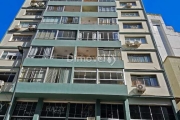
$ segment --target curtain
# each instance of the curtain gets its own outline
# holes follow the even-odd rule
[[[73,17],[73,23],[79,23],[79,21],[78,17]]]
[[[152,86],[158,86],[158,83],[156,78],[150,78],[151,87]]]
[[[117,32],[113,32],[113,39],[114,41],[118,40],[118,33]]]
[[[68,20],[68,17],[62,17],[61,19],[61,23],[66,24]]]
[[[69,82],[70,74],[70,69],[65,68],[61,68],[60,71],[60,78],[59,83],[68,83]]]
[[[38,51],[38,47],[32,47],[29,53],[28,57],[30,58],[34,58]]]
[[[92,39],[95,40],[96,40],[96,33],[92,33]]]
[[[100,32],[98,35],[98,39],[101,40],[101,36],[102,37]]]
[[[82,40],[82,32],[79,32],[79,40]]]
[[[50,34],[49,39],[55,39],[56,35],[56,30],[52,30]]]
[[[45,49],[44,47],[43,58],[50,58],[51,53],[51,49],[53,48],[50,47],[46,47]]]

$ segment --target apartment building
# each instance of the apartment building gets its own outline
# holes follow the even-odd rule
[[[178,120],[176,104],[163,69],[157,52],[144,9],[143,5],[141,0],[118,0],[120,1],[109,0],[25,0],[23,5],[12,24],[5,35],[0,46],[2,54],[0,64],[1,87],[0,100],[0,119],[5,120],[124,120],[137,119],[166,120]]]
[[[175,31],[173,27],[171,26],[166,26],[166,25],[161,15],[157,14],[147,14],[149,23],[150,23],[150,25],[153,35],[154,35],[158,50],[159,50],[160,55],[162,59],[163,62],[165,60],[167,56],[180,56],[180,33]]]

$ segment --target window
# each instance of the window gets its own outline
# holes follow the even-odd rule
[[[99,83],[102,84],[124,84],[123,75],[122,70],[107,70],[99,69]]]
[[[35,113],[35,111],[37,103],[35,102],[17,102],[14,110],[12,116],[13,118],[15,118],[11,120],[14,120],[16,118],[18,118],[22,116],[26,116],[27,118],[29,120],[28,118],[30,117],[34,117],[33,116]]]
[[[135,86],[139,84],[144,84],[146,86],[155,87],[159,86],[159,85],[156,75],[149,75],[151,76],[147,75],[131,75],[132,86]]]
[[[0,102],[0,119],[3,120],[3,119],[6,114],[6,112],[9,106],[9,102],[1,101]]]
[[[114,57],[111,59],[115,59],[120,60],[121,58],[121,54],[120,49],[116,48],[99,48],[98,51],[98,57],[102,58],[103,59],[109,59],[109,57]]]
[[[30,24],[31,25],[36,25],[36,27],[38,23],[34,22],[20,22],[21,27],[24,28],[28,28]]]
[[[44,23],[49,24],[47,23],[52,24],[60,24],[58,23],[65,24],[78,24],[79,22],[79,18],[77,17],[43,17],[45,18],[41,21]]]
[[[75,70],[74,75],[74,83],[87,83],[96,84],[97,77],[97,73],[95,69],[93,70]]]
[[[101,104],[101,117],[103,120],[106,119],[104,120],[111,119],[119,119],[117,120],[121,119],[124,119],[124,110],[123,105],[117,104]]]
[[[31,58],[42,58],[46,59],[50,58],[52,49],[52,47],[32,47],[29,52],[28,57]]]
[[[124,29],[142,29],[143,28],[141,23],[124,23],[123,26]]]
[[[61,18],[62,17],[44,17],[42,21],[42,23],[56,24],[58,24]]]
[[[118,32],[104,31],[99,31],[98,38],[100,41],[118,41],[119,40],[118,33]]]
[[[129,3],[133,4],[132,5],[132,6],[136,6],[136,2],[120,2],[120,6],[125,6]]]
[[[36,36],[36,39],[49,39],[50,40],[55,39],[57,31],[58,30],[39,30]]]
[[[31,40],[32,36],[33,35],[13,35],[13,37],[11,41],[16,41],[17,42],[21,41],[25,41],[29,42]]]
[[[4,51],[2,55],[1,54],[1,59],[8,60],[15,60],[23,58],[22,57],[22,55],[17,51]]]
[[[97,32],[95,31],[80,31],[79,34],[79,40],[97,40]]]
[[[115,0],[99,0],[99,2],[115,2]]]
[[[20,82],[43,82],[46,71],[46,68],[25,68],[27,67],[23,68],[20,76],[19,79]]]
[[[108,25],[117,24],[116,19],[117,18],[99,18],[99,24],[102,25]]]
[[[128,58],[129,62],[131,62],[134,63],[132,62],[137,63],[148,63],[152,62],[150,55],[151,54],[128,54]]]
[[[85,83],[92,84],[124,84],[123,73],[121,69],[86,69],[80,68],[82,69],[75,69],[74,74],[74,83],[79,83],[83,84],[83,83],[87,84]]]
[[[122,12],[121,15],[123,17],[135,17],[139,16],[139,13],[137,12]]]
[[[99,8],[99,12],[115,12],[116,11],[116,7],[104,6],[100,6]]]
[[[0,80],[3,80],[5,82],[13,82],[14,78],[16,74],[17,73],[5,72],[0,72]]]
[[[24,15],[41,15],[42,13],[42,11],[26,11],[26,14]]]
[[[87,119],[87,117],[95,117],[95,104],[90,104],[76,103],[70,103],[69,115],[68,119],[71,120],[75,119],[78,120],[78,119],[76,118],[80,118],[79,120],[81,119],[84,120],[82,118]]]
[[[64,10],[64,6],[48,6],[47,12],[48,11],[52,11],[63,12]]]
[[[76,31],[58,31],[57,40],[61,40],[66,39],[75,40],[76,38]]]
[[[128,41],[134,41],[132,42],[136,41],[139,41],[143,44],[147,44],[146,38],[144,37],[125,37],[125,40]]]
[[[69,83],[71,78],[70,79],[71,73],[71,69],[67,68],[49,68],[45,82],[48,83]]]
[[[143,120],[141,119],[145,120],[143,119],[163,120],[175,120],[175,119],[172,108],[171,106],[147,106],[139,105],[141,106],[137,105],[130,105],[130,113],[131,119],[136,119],[140,120],[138,119]]]
[[[77,17],[62,17],[61,19],[61,23],[64,24],[78,24],[79,22],[79,18]]]

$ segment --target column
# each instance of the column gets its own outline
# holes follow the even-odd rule
[[[174,113],[175,119],[175,120],[179,120],[178,115],[178,109],[176,103],[177,102],[173,99],[172,101],[171,99],[172,104],[172,108]]]
[[[130,116],[129,103],[128,99],[127,98],[124,102],[124,114],[125,120],[130,120]]]
[[[38,101],[35,112],[33,118],[33,120],[39,120],[39,116],[40,116],[43,105],[43,99],[41,98],[39,98]]]
[[[18,98],[14,98],[14,100],[9,104],[11,104],[8,109],[6,114],[4,120],[10,120],[12,114],[15,108],[16,104],[16,99]]]
[[[96,100],[95,111],[95,120],[100,120],[101,111],[100,106],[100,100],[98,99]]]
[[[68,120],[69,115],[70,103],[68,103],[67,106],[66,116],[66,120]]]

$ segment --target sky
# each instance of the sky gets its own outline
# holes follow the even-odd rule
[[[179,15],[180,7],[180,0],[143,0],[144,5],[147,13],[153,13],[160,14],[162,15],[166,25],[174,27],[175,31],[180,32],[180,13]],[[1,27],[0,34],[0,40],[2,39],[7,30],[11,24],[14,18],[18,12],[24,1],[25,0],[1,0],[0,14],[1,16],[0,23]],[[11,9],[7,9],[7,7],[8,5],[8,8],[12,8]]]

